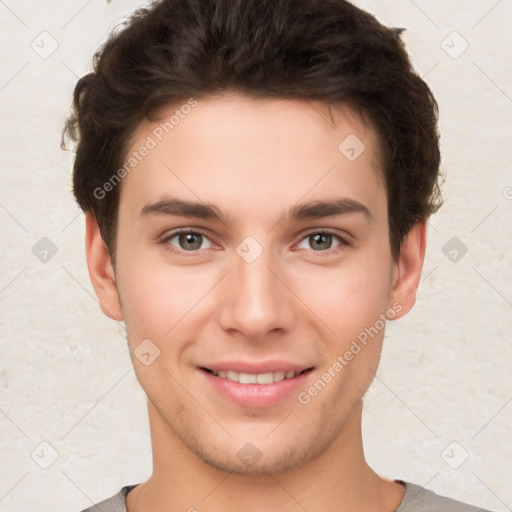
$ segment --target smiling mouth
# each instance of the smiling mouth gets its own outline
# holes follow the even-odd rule
[[[295,372],[295,371],[279,371],[255,374],[233,371],[229,370],[225,371],[218,371],[205,368],[200,368],[204,371],[216,377],[225,379],[242,384],[260,384],[262,385],[271,384],[285,380],[295,378],[314,369],[311,367],[304,370]]]

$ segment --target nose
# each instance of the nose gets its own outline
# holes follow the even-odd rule
[[[222,328],[227,331],[236,331],[249,340],[256,341],[261,341],[270,334],[289,331],[296,322],[296,312],[297,304],[293,294],[287,284],[286,273],[272,257],[270,251],[265,251],[254,261],[248,262],[237,254],[233,255],[234,267],[223,283],[222,298],[220,302],[219,321]]]

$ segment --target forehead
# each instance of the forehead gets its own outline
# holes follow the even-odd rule
[[[290,206],[302,198],[313,199],[332,195],[336,189],[356,199],[371,201],[384,192],[377,138],[375,133],[352,108],[346,105],[331,107],[319,102],[282,99],[256,99],[234,94],[191,101],[187,99],[161,109],[155,121],[144,120],[138,127],[130,143],[126,158],[134,164],[122,182],[121,206],[128,195],[131,208],[141,210],[147,202],[167,193],[210,203],[220,203],[227,210],[231,207],[243,207],[261,215],[261,204],[286,204]]]

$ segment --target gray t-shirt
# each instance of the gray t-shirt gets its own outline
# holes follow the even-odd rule
[[[395,480],[406,487],[406,492],[396,512],[489,512],[487,510],[469,505],[463,503],[452,499],[440,496],[435,493],[420,486],[407,482]],[[116,495],[81,512],[127,512],[125,502],[127,493],[136,486],[134,485],[123,487]]]

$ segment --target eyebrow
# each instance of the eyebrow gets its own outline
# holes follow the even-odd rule
[[[331,200],[319,200],[311,203],[299,204],[287,212],[285,219],[290,220],[296,220],[322,218],[331,216],[344,215],[356,213],[363,214],[369,221],[373,221],[373,217],[370,211],[365,205],[358,201],[348,198],[338,198]]]
[[[168,216],[183,216],[205,219],[217,220],[225,223],[226,215],[215,205],[170,198],[156,202],[148,204],[143,207],[140,213],[143,217],[155,215]]]
[[[210,220],[216,220],[226,224],[228,215],[216,206],[212,204],[187,201],[175,198],[165,198],[165,199],[145,205],[141,210],[140,214],[142,217],[157,216],[180,216],[191,217]],[[285,214],[284,219],[288,221],[323,218],[332,216],[352,214],[356,213],[363,214],[370,221],[374,220],[370,210],[363,204],[358,201],[348,198],[336,198],[331,200],[320,200],[309,203],[299,204],[292,208]]]

